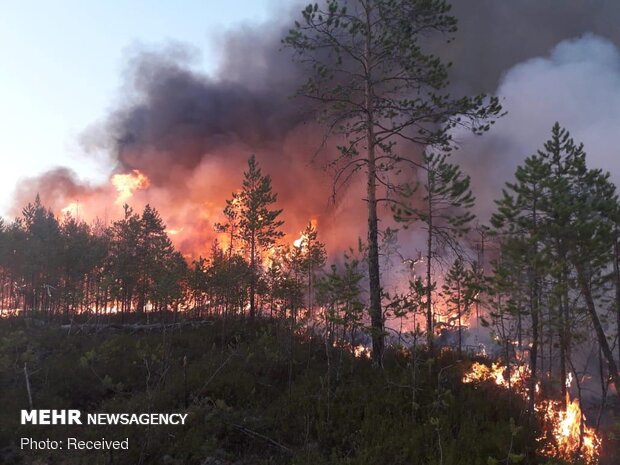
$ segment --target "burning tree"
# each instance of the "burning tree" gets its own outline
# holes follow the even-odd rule
[[[400,189],[389,180],[388,175],[399,171],[404,166],[418,166],[414,157],[406,157],[397,148],[397,142],[422,146],[435,146],[450,151],[454,146],[450,130],[458,125],[468,126],[477,133],[487,131],[490,122],[500,114],[501,108],[496,98],[487,99],[484,95],[454,99],[447,94],[448,68],[439,58],[423,50],[422,41],[431,33],[450,34],[456,32],[456,19],[449,14],[450,6],[443,0],[357,0],[349,1],[328,0],[321,4],[308,5],[302,12],[302,17],[283,42],[294,50],[296,60],[309,67],[309,77],[298,93],[318,103],[318,116],[328,127],[326,136],[338,133],[345,141],[340,147],[340,156],[335,162],[334,193],[360,170],[365,170],[368,213],[368,265],[370,296],[370,314],[373,337],[373,360],[376,365],[381,365],[384,337],[379,256],[378,204],[389,199],[389,192]]]
[[[232,194],[232,200],[227,203],[227,209],[225,213],[231,218],[227,212],[233,204],[237,207],[234,218],[237,222],[236,231],[231,227],[231,237],[239,239],[243,243],[245,254],[248,258],[251,271],[251,276],[249,292],[249,310],[250,318],[254,318],[256,314],[256,296],[261,260],[261,254],[268,248],[274,245],[277,239],[283,237],[283,233],[280,229],[284,222],[278,218],[283,210],[270,208],[277,201],[277,194],[272,192],[271,179],[269,175],[263,175],[253,154],[248,161],[248,169],[245,173],[241,191]]]
[[[325,246],[322,242],[318,240],[318,232],[315,226],[310,222],[303,231],[300,238],[293,243],[294,248],[293,253],[298,256],[299,265],[305,276],[307,288],[307,303],[308,311],[312,312],[314,303],[313,298],[316,279],[316,274],[325,264],[327,257]]]

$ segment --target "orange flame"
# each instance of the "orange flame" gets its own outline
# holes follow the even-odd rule
[[[542,413],[545,422],[549,427],[549,438],[542,437],[538,440],[545,443],[539,451],[544,455],[559,458],[570,462],[580,455],[586,464],[592,465],[597,463],[600,450],[601,442],[594,429],[585,424],[586,417],[582,412],[578,398],[571,400],[569,391],[572,381],[572,374],[569,374],[566,380],[567,389],[565,402],[566,409],[559,401],[545,400],[537,403],[535,407],[537,411]]]
[[[571,461],[580,456],[587,465],[596,465],[600,451],[601,441],[594,430],[585,424],[586,419],[582,412],[578,398],[571,400],[567,388],[566,401],[566,408],[558,401],[544,399],[535,401],[535,410],[541,414],[545,429],[544,434],[537,440],[542,444],[539,451],[543,455],[567,461]],[[498,363],[493,363],[491,367],[478,363],[474,363],[469,372],[465,373],[462,382],[467,383],[490,381],[504,388],[512,388],[525,399],[529,399],[526,381],[531,373],[527,365],[515,366],[508,380],[505,376],[506,367]],[[569,374],[566,381],[566,387],[570,388],[573,374]],[[537,383],[535,395],[539,395],[540,387]]]
[[[166,233],[171,236],[175,236],[183,232],[184,231],[184,227],[180,227],[182,228],[174,229],[176,228],[171,228],[166,230]]]
[[[359,344],[353,347],[353,353],[356,358],[365,358],[370,359],[371,357],[371,353],[370,349],[365,346],[361,344]]]
[[[121,205],[131,198],[136,190],[142,190],[147,188],[150,186],[150,182],[147,176],[142,173],[138,170],[134,170],[130,173],[124,174],[116,174],[112,176],[111,181],[118,193],[115,203]]]
[[[525,397],[528,397],[526,380],[530,375],[530,371],[528,365],[520,365],[511,367],[510,372],[510,376],[507,377],[508,368],[498,363],[493,363],[490,368],[486,365],[476,362],[472,366],[470,371],[465,374],[462,381],[465,383],[472,383],[477,382],[492,381],[497,385],[506,388],[510,388],[515,390]]]
[[[301,232],[299,238],[293,241],[293,246],[298,249],[302,248],[306,244],[308,240],[308,236],[303,232]],[[314,228],[318,227],[317,226],[317,219],[313,217],[313,218],[310,219],[309,224]]]

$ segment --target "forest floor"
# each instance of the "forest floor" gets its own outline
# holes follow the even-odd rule
[[[372,368],[371,361],[342,348],[327,350],[323,340],[306,333],[292,335],[284,321],[215,320],[168,326],[149,322],[150,327],[134,322],[125,327],[114,321],[101,327],[44,323],[38,319],[13,318],[0,321],[0,464],[160,464],[164,465],[335,464],[385,464],[466,465],[550,463],[536,454],[538,426],[526,426],[524,399],[493,386],[477,386],[460,383],[472,360],[457,360],[455,353],[445,352],[432,360],[426,353],[390,349],[386,352],[383,369]],[[106,412],[141,413],[187,413],[185,425],[152,426],[120,425],[20,425],[20,410],[29,408],[26,375],[29,382],[33,409],[78,409],[84,414]],[[32,451],[19,449],[21,437],[42,439],[116,440],[129,439],[128,451]]]

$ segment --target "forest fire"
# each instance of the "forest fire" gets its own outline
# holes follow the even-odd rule
[[[371,353],[370,349],[365,346],[361,344],[359,344],[355,346],[354,345],[353,350],[354,356],[357,358],[365,358],[370,359],[371,357]]]
[[[297,249],[301,249],[307,246],[308,241],[312,239],[309,234],[309,231],[316,231],[318,220],[314,217],[309,220],[308,225],[310,228],[310,230],[307,229],[301,232],[299,238],[293,241],[293,247]]]
[[[150,184],[148,177],[138,170],[134,170],[130,173],[124,174],[116,174],[112,176],[111,181],[118,192],[117,200],[114,202],[118,205],[122,205],[133,196],[133,194],[136,190],[140,190],[148,188]]]
[[[491,380],[497,385],[509,389],[513,389],[526,397],[528,396],[527,392],[526,381],[530,374],[528,365],[522,365],[511,367],[509,376],[505,376],[510,369],[498,362],[493,362],[491,367],[481,363],[476,362],[472,366],[470,371],[465,374],[462,381],[465,383],[473,383]]]
[[[548,437],[538,439],[542,444],[540,451],[544,455],[569,461],[579,456],[588,464],[596,464],[600,453],[601,441],[595,430],[584,423],[586,419],[581,409],[579,400],[575,398],[571,400],[569,390],[572,383],[572,374],[568,375],[566,382],[567,391],[564,406],[560,401],[544,400],[536,403],[536,410],[542,414],[545,422],[549,427]]]
[[[201,171],[188,175],[187,185],[196,186],[194,193],[185,192],[185,183],[171,188],[145,169],[135,169],[112,175],[105,184],[75,192],[69,191],[51,195],[45,187],[39,186],[34,188],[50,201],[51,209],[61,220],[68,216],[81,222],[92,224],[97,222],[109,226],[124,216],[123,205],[128,204],[134,212],[142,210],[147,204],[156,207],[166,225],[166,230],[175,247],[185,256],[189,264],[193,260],[210,255],[214,241],[224,250],[229,250],[232,242],[233,250],[240,250],[241,244],[237,237],[231,238],[231,230],[221,231],[216,225],[230,222],[224,213],[229,197],[239,193],[236,180],[227,175],[218,176],[216,185],[210,177],[214,173],[206,173],[204,184],[197,182],[202,175]],[[296,248],[303,247],[303,229],[310,222],[315,228],[322,211],[315,203],[299,207],[297,198],[280,196],[277,204],[286,207],[291,205],[295,208],[283,208],[285,218],[282,230],[287,237],[276,245],[292,245]],[[334,232],[335,225],[326,220],[322,225],[321,236],[329,234],[333,240],[329,242],[330,250],[341,250],[348,245],[349,233],[341,235]],[[231,198],[231,206],[237,209],[239,201]],[[24,197],[24,202],[31,201],[32,196]],[[15,208],[16,216],[22,207]]]
[[[566,383],[567,389],[566,393],[565,404],[557,400],[545,399],[536,399],[534,407],[535,411],[540,414],[544,427],[542,436],[537,439],[540,444],[539,452],[546,456],[569,461],[579,457],[587,464],[592,465],[597,464],[601,446],[601,440],[594,429],[585,424],[586,419],[581,409],[579,400],[570,398],[569,389],[572,383],[572,374],[569,374]],[[506,389],[512,389],[525,399],[530,399],[525,383],[531,374],[528,365],[515,366],[509,377],[505,376],[509,368],[495,361],[491,366],[476,362],[461,380],[465,383],[474,383],[490,381]],[[535,396],[539,398],[540,388],[537,383]]]
[[[18,424],[19,414],[45,407],[136,413],[173,411],[200,417],[181,428],[126,428],[121,431],[134,446],[113,454],[116,463],[343,463],[524,464],[563,463],[586,465],[615,464],[620,388],[620,169],[612,130],[620,121],[620,35],[614,26],[620,7],[583,6],[579,0],[537,7],[525,0],[506,2],[435,0],[326,0],[298,8],[264,0],[231,13],[185,5],[173,11],[149,7],[147,17],[166,28],[140,28],[144,11],[82,11],[77,3],[56,16],[40,11],[56,31],[71,33],[60,44],[79,42],[83,53],[63,56],[64,50],[43,50],[44,56],[59,56],[76,77],[110,61],[104,49],[128,44],[121,55],[122,80],[111,105],[103,107],[94,84],[91,97],[34,54],[16,47],[6,84],[8,129],[3,185],[15,184],[14,198],[0,199],[7,216],[0,221],[0,385],[10,407],[0,415],[0,462],[33,465],[45,460],[73,465],[111,461],[112,448],[74,454],[19,448],[17,434],[30,434],[30,426]],[[20,9],[8,8],[10,19],[27,19],[8,43],[53,45]],[[103,48],[80,35],[119,18],[127,22]],[[214,39],[210,51],[192,42],[198,28]],[[77,32],[62,19],[98,20]],[[50,432],[43,424],[37,435],[63,438],[75,428]],[[32,87],[34,70],[53,85]],[[109,434],[108,423],[83,439]]]

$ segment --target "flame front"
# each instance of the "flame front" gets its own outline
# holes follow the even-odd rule
[[[579,456],[587,465],[595,465],[598,461],[601,445],[601,441],[593,428],[587,426],[578,399],[571,399],[568,389],[572,381],[572,374],[568,375],[566,382],[567,390],[565,402],[566,407],[559,401],[544,399],[537,399],[534,408],[541,415],[544,426],[544,433],[537,439],[541,445],[539,452],[546,456],[568,461],[572,461]],[[526,381],[530,377],[531,373],[527,365],[514,366],[508,379],[505,375],[508,369],[499,363],[494,363],[489,367],[476,361],[462,379],[463,383],[472,383],[490,381],[506,389],[512,389],[526,399],[530,399]],[[535,397],[540,393],[540,385],[536,384]]]
[[[484,364],[476,362],[472,366],[470,371],[465,374],[462,381],[465,383],[471,383],[487,381],[492,381],[497,385],[505,388],[514,390],[526,398],[529,396],[527,390],[527,380],[531,374],[528,365],[521,365],[510,367],[510,375],[506,377],[509,368],[498,363],[493,363],[490,368]]]

